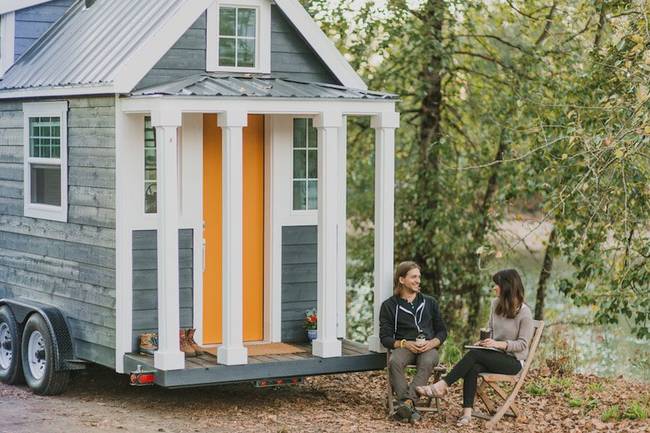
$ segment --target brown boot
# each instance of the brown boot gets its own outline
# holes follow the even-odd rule
[[[181,329],[179,333],[180,343],[180,350],[185,353],[186,358],[187,357],[196,357],[197,355],[196,351],[191,346],[186,338],[186,331],[185,331]]]
[[[206,351],[201,348],[196,342],[194,339],[194,335],[196,330],[194,328],[190,328],[186,330],[186,340],[188,343],[196,353],[198,355],[202,355],[206,353]]]

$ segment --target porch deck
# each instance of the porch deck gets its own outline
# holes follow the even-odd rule
[[[311,355],[311,344],[291,344],[306,350],[303,352],[288,354],[249,356],[247,365],[228,366],[215,363],[217,359],[213,354],[207,354],[185,360],[185,368],[181,370],[164,371],[155,369],[153,356],[131,353],[126,354],[124,359],[125,371],[130,372],[135,371],[139,364],[143,369],[155,371],[155,383],[160,386],[172,388],[216,385],[221,384],[252,381],[262,379],[304,376],[376,370],[384,369],[386,365],[386,354],[370,352],[367,346],[347,340],[342,340],[342,356],[330,358],[321,358]]]

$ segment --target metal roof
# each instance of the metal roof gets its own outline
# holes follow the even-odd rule
[[[155,28],[175,14],[185,0],[98,0],[89,8],[84,8],[84,0],[79,0],[7,71],[0,83],[0,90],[93,85],[112,83],[120,65]]]
[[[330,84],[303,82],[271,75],[259,75],[251,74],[243,75],[199,74],[184,79],[135,91],[130,95],[137,96],[168,95],[175,96],[245,97],[305,98],[342,99],[357,99],[388,100],[397,99],[396,95],[378,92],[355,89]]]

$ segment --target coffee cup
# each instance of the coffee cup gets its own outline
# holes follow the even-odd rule
[[[491,329],[487,328],[481,328],[480,331],[480,339],[481,341],[486,339],[491,338]]]
[[[419,334],[416,339],[415,341],[417,345],[422,345],[426,343],[426,336],[423,334]]]

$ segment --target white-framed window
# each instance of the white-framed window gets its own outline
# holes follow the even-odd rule
[[[293,125],[292,181],[292,209],[295,211],[317,210],[318,164],[317,139],[317,131],[313,124],[313,119],[309,118],[293,118]]]
[[[145,116],[144,123],[144,210],[145,214],[153,214],[157,213],[157,162],[155,129],[152,125],[150,116]]]
[[[266,0],[217,0],[208,8],[207,21],[206,70],[212,71],[270,73],[270,36],[271,31],[270,2]]]
[[[0,15],[0,79],[8,69],[13,65],[14,61],[15,24],[15,13],[12,12]]]
[[[57,102],[23,103],[24,124],[24,216],[67,222],[68,199],[67,186],[67,118],[68,104],[66,100]]]

